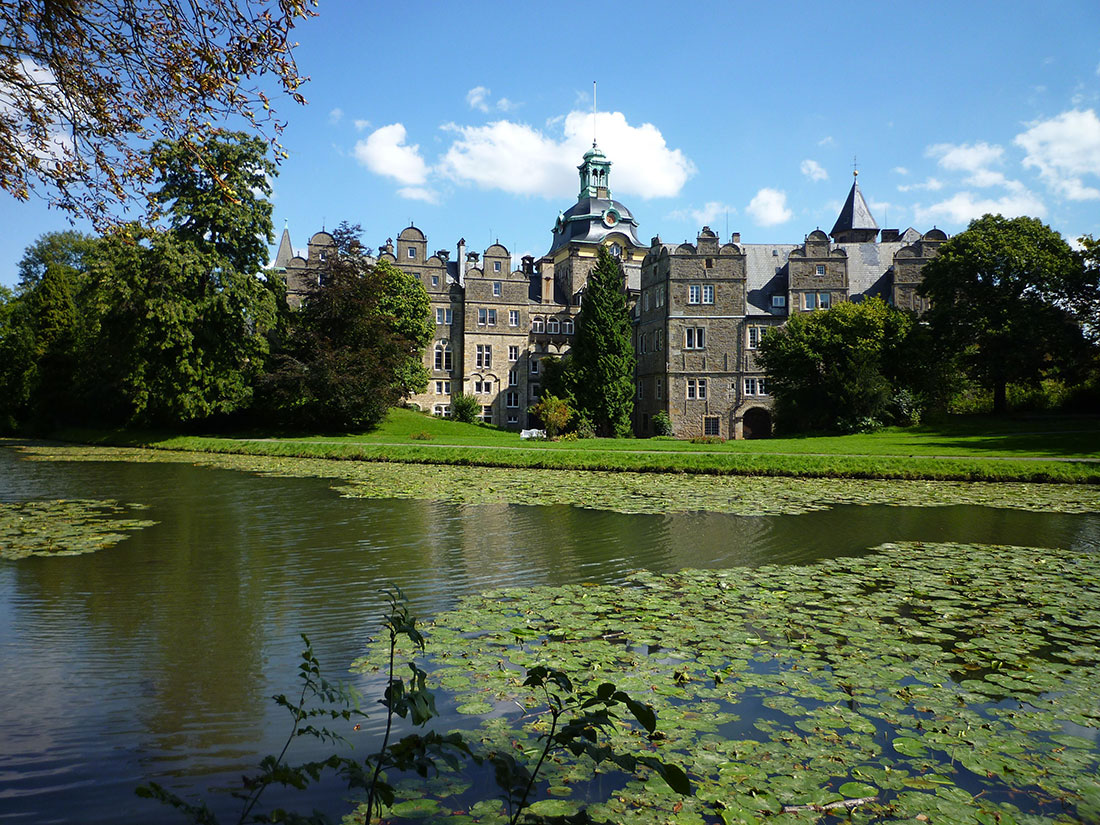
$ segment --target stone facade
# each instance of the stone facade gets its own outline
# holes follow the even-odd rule
[[[409,400],[425,411],[447,416],[453,395],[461,391],[479,397],[484,422],[515,429],[530,426],[527,409],[539,400],[543,358],[568,354],[588,277],[602,245],[623,264],[626,288],[634,316],[637,363],[634,427],[639,436],[654,434],[654,416],[666,413],[678,437],[756,438],[770,436],[772,400],[756,354],[761,338],[796,312],[809,312],[873,296],[920,313],[928,307],[917,291],[923,267],[948,237],[941,231],[879,230],[855,181],[830,236],[819,229],[807,234],[801,244],[742,244],[738,232],[725,242],[705,226],[692,244],[667,245],[655,236],[647,249],[637,240],[637,223],[628,209],[610,196],[609,162],[594,145],[578,168],[582,187],[576,204],[557,216],[550,251],[538,261],[525,256],[519,269],[513,269],[510,251],[496,242],[479,255],[459,240],[454,261],[444,249],[429,255],[427,236],[413,225],[382,245],[377,256],[420,278],[430,298],[436,334],[424,357],[431,376],[427,390]],[[335,247],[332,237],[323,231],[310,238],[306,258],[294,257],[285,231],[274,266],[286,273],[289,302],[297,305]]]

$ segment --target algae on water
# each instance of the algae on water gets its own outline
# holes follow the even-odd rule
[[[144,505],[120,503],[108,500],[63,500],[31,501],[16,503],[0,503],[0,558],[13,560],[34,556],[69,556],[90,553],[113,546],[127,537],[126,532],[152,526],[154,521],[120,517],[133,511],[144,509]]]

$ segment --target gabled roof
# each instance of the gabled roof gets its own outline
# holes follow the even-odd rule
[[[830,234],[835,239],[839,234],[853,230],[872,230],[877,231],[879,228],[858,186],[858,180],[854,180],[853,184],[847,199]]]

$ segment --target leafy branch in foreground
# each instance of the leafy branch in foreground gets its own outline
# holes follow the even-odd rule
[[[280,694],[272,699],[291,713],[292,727],[280,753],[262,758],[259,774],[242,779],[242,788],[232,794],[244,803],[236,823],[326,823],[332,821],[320,811],[307,816],[276,807],[267,813],[257,810],[262,793],[273,784],[303,790],[328,770],[345,778],[349,788],[365,791],[367,799],[351,817],[358,822],[381,822],[394,805],[397,791],[387,778],[386,771],[429,777],[443,769],[455,771],[489,762],[507,806],[509,825],[517,825],[528,808],[542,768],[548,759],[558,756],[586,757],[597,764],[608,760],[629,773],[642,764],[654,770],[676,793],[689,794],[692,790],[684,770],[651,757],[640,757],[619,753],[609,744],[600,744],[600,736],[620,724],[618,712],[623,706],[649,735],[656,731],[656,715],[651,707],[637,701],[610,683],[602,683],[594,690],[578,690],[564,672],[541,665],[527,669],[523,686],[539,692],[549,718],[549,730],[540,735],[541,751],[533,767],[503,751],[475,752],[460,731],[443,734],[431,730],[407,735],[391,744],[395,715],[421,728],[438,715],[434,697],[427,686],[427,673],[414,661],[406,662],[412,674],[406,681],[398,676],[397,652],[402,638],[410,640],[417,655],[425,652],[425,641],[400,590],[385,591],[389,609],[382,623],[388,635],[386,657],[387,686],[379,702],[386,710],[385,732],[379,751],[361,761],[334,753],[323,759],[293,765],[285,761],[292,742],[305,735],[325,743],[346,744],[346,739],[325,722],[348,722],[368,715],[359,708],[360,694],[350,685],[325,679],[308,637],[302,636],[305,647],[298,670],[302,685],[296,701]],[[219,825],[219,820],[204,801],[194,804],[154,782],[138,787],[137,794],[177,808],[193,825]],[[584,810],[568,819],[572,823],[591,822]]]

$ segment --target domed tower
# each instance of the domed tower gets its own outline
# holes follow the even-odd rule
[[[592,149],[586,152],[579,167],[580,191],[576,203],[558,216],[554,226],[551,249],[539,262],[540,273],[544,281],[541,300],[577,304],[586,284],[588,275],[595,263],[598,247],[603,246],[622,261],[628,290],[638,291],[640,284],[640,266],[647,249],[637,238],[637,222],[628,208],[612,198],[609,180],[611,163],[593,141]]]

